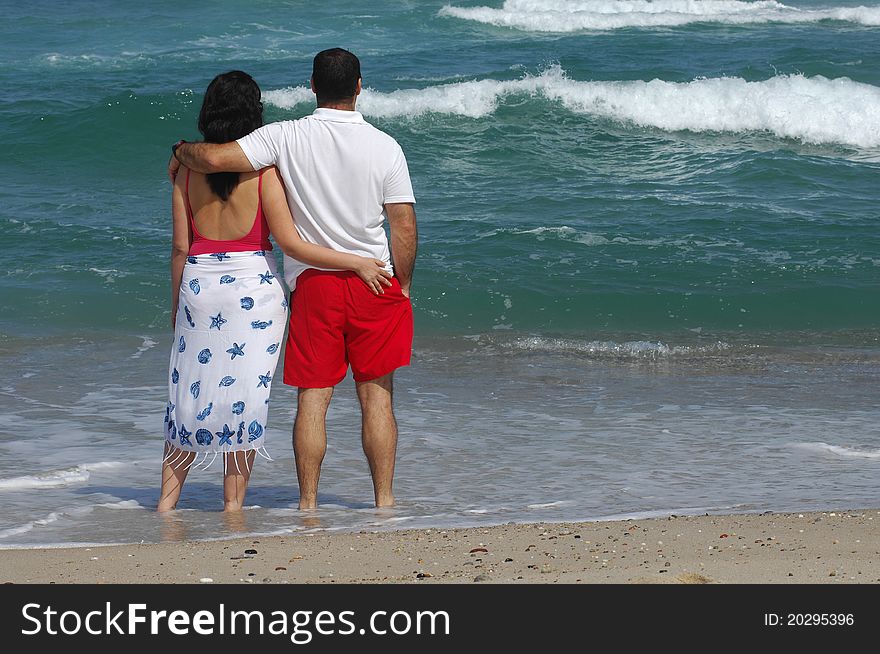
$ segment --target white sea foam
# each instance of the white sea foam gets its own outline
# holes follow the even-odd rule
[[[583,341],[572,339],[537,337],[521,337],[509,343],[510,348],[540,352],[571,353],[601,358],[605,357],[643,359],[648,360],[664,359],[672,357],[717,355],[730,349],[730,345],[720,341],[713,344],[689,346],[672,346],[661,342],[639,341],[616,342],[612,341]]]
[[[627,124],[670,131],[715,132],[763,132],[812,144],[839,144],[862,148],[880,148],[880,88],[844,77],[831,79],[820,76],[780,75],[758,82],[735,77],[701,78],[689,82],[649,81],[578,81],[569,79],[560,67],[554,66],[537,75],[529,75],[517,80],[477,80],[382,93],[367,88],[357,106],[365,115],[382,118],[406,117],[412,118],[432,113],[478,118],[490,115],[509,96],[529,96],[557,102],[574,113],[610,119]],[[265,92],[264,101],[287,109],[313,101],[313,96],[305,86]]]
[[[0,530],[0,539],[4,539],[9,537],[23,534],[33,530],[35,527],[47,525],[57,521],[65,514],[60,511],[49,513],[45,518],[30,521],[18,526]]]
[[[820,8],[802,9],[769,0],[746,2],[735,0],[546,0],[506,0],[500,9],[484,6],[471,7],[443,6],[439,12],[440,16],[469,20],[485,24],[528,31],[565,33],[586,30],[607,30],[624,28],[661,27],[673,27],[696,23],[717,23],[739,25],[777,23],[799,24],[826,21],[838,21],[870,26],[880,25],[880,7],[874,6],[843,7],[835,6]]]
[[[570,503],[565,501],[552,501],[554,502],[541,503],[529,504],[525,508],[534,510],[541,509],[556,508],[564,505]]]
[[[827,454],[831,454],[842,457],[853,458],[873,459],[875,460],[880,459],[880,449],[872,449],[861,447],[854,447],[833,445],[823,442],[812,442],[795,444],[800,448]]]
[[[147,509],[136,500],[131,499],[129,500],[122,500],[115,502],[103,503],[95,505],[96,507],[105,508],[113,510]],[[243,507],[247,509],[251,507]]]
[[[91,267],[88,270],[95,273],[102,278],[109,284],[115,283],[116,280],[128,276],[133,273],[118,270],[116,269],[103,269]]]
[[[0,479],[0,491],[14,491],[36,489],[65,487],[87,482],[90,477],[90,473],[97,470],[118,468],[127,464],[113,461],[84,464],[64,469],[50,471],[6,479]]]
[[[590,232],[580,232],[568,226],[559,226],[557,227],[540,227],[524,230],[509,230],[513,234],[534,234],[539,241],[545,240],[548,236],[555,237],[565,240],[569,240],[590,246],[599,245],[605,245],[611,243],[609,239],[601,235]],[[504,230],[495,230],[496,233]]]
[[[138,347],[137,351],[129,358],[135,359],[140,358],[142,354],[157,345],[157,342],[151,338],[147,336],[139,336],[142,340],[142,345]]]

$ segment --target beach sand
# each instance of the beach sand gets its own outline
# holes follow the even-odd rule
[[[512,524],[487,527],[348,533],[314,533],[205,542],[170,542],[154,544],[47,549],[5,550],[0,555],[0,582],[36,583],[546,583],[880,583],[880,509],[850,511],[687,516],[605,522]]]

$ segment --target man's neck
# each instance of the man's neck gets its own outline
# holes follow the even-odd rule
[[[331,109],[345,111],[355,111],[355,101],[354,100],[350,101],[328,102],[322,103],[318,103],[317,106],[319,108]]]

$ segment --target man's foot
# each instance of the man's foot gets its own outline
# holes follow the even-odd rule
[[[395,506],[395,500],[392,494],[385,496],[376,498],[376,508],[389,508]]]

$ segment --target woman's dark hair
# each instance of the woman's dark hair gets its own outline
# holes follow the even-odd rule
[[[226,143],[239,139],[263,125],[261,94],[260,88],[249,74],[237,70],[218,75],[211,82],[206,90],[198,121],[198,128],[207,143]],[[224,172],[208,174],[207,180],[212,191],[225,202],[239,182],[239,173]]]

